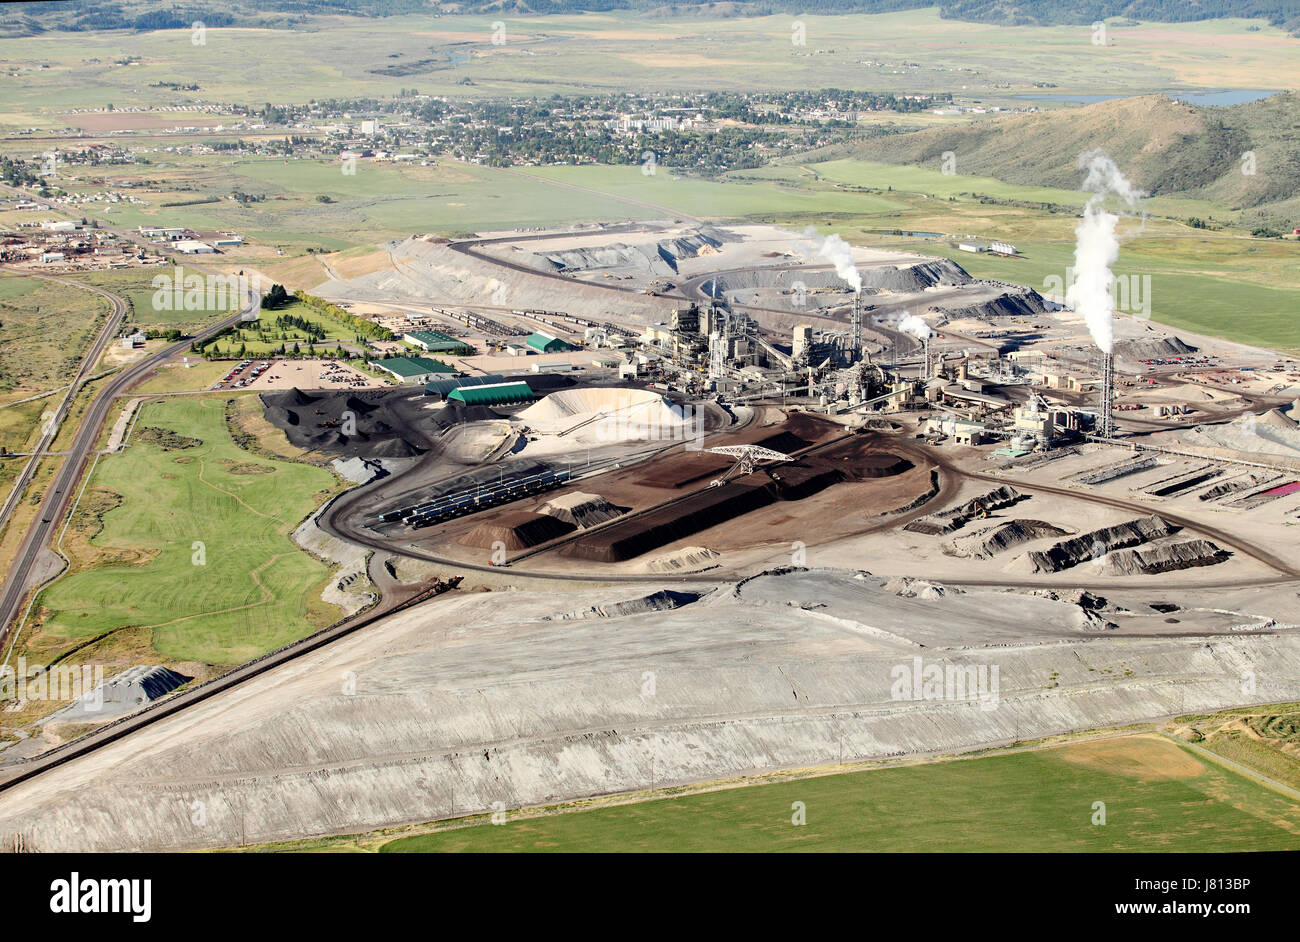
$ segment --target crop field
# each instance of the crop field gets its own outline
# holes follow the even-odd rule
[[[924,92],[959,80],[974,94],[1004,96],[1033,91],[1032,82],[1046,75],[1069,75],[1071,88],[1095,90],[1159,89],[1180,86],[1269,88],[1296,84],[1293,50],[1283,32],[1256,21],[1234,20],[1179,24],[1112,24],[1106,47],[1093,46],[1087,25],[1049,28],[996,26],[941,19],[933,8],[894,14],[801,18],[806,44],[792,44],[793,16],[670,19],[626,13],[514,18],[495,16],[450,17],[334,18],[312,37],[312,56],[297,55],[301,37],[286,30],[209,28],[198,46],[187,29],[130,34],[100,33],[51,34],[0,40],[0,63],[16,70],[0,97],[10,128],[78,126],[102,132],[105,116],[71,114],[76,108],[220,101],[283,101],[316,98],[392,95],[413,84],[426,94],[545,95],[620,89],[718,89],[850,87]],[[505,43],[492,45],[493,25],[500,18],[506,25]],[[199,91],[175,91],[157,83],[197,83]],[[196,109],[189,122],[204,121],[205,113]]]
[[[737,852],[810,851],[1086,851],[1097,852],[1252,851],[1300,849],[1300,803],[1153,734],[1067,744],[1031,751],[745,786],[635,803],[517,818],[497,827],[480,818],[472,825],[388,841],[378,848],[384,852],[493,851],[714,851]],[[791,823],[801,807],[807,824]],[[1104,824],[1098,822],[1098,802],[1104,803]]]
[[[454,161],[438,161],[436,166],[402,166],[365,160],[356,162],[354,174],[346,174],[338,161],[260,157],[229,158],[210,154],[201,162],[190,158],[149,173],[155,185],[135,191],[149,206],[117,204],[103,216],[115,226],[165,225],[215,230],[235,229],[253,244],[300,252],[308,248],[338,250],[426,232],[467,233],[482,229],[553,225],[581,221],[612,221],[656,215],[645,208],[595,193],[581,195],[563,187],[541,187],[527,176]],[[241,205],[223,197],[237,189],[266,199]],[[222,197],[221,201],[169,207],[163,204],[212,196]]]
[[[318,599],[328,569],[289,541],[288,533],[335,489],[334,477],[323,469],[244,451],[232,438],[225,419],[227,402],[221,397],[187,397],[143,404],[129,447],[124,453],[101,458],[73,522],[73,534],[67,546],[74,560],[74,571],[41,594],[37,603],[39,627],[28,643],[47,651],[129,628],[147,630],[152,648],[165,658],[219,665],[240,663],[303,635],[333,619],[335,610]]]

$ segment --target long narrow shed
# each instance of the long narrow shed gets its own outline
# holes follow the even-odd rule
[[[456,388],[447,394],[447,399],[459,401],[469,405],[477,405],[490,406],[515,404],[532,401],[536,396],[526,382],[507,382],[498,384]]]

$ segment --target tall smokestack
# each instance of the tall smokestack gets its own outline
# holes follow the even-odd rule
[[[1113,438],[1115,433],[1114,410],[1115,387],[1114,382],[1114,352],[1107,352],[1102,355],[1102,377],[1100,393],[1098,425],[1098,435],[1105,438]]]
[[[850,365],[857,362],[860,357],[863,344],[860,296],[860,288],[854,295],[850,326],[851,344],[848,361]]]

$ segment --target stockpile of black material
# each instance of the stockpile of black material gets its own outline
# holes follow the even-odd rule
[[[845,479],[845,473],[825,462],[811,460],[792,465],[781,465],[770,468],[769,473],[774,481],[775,493],[779,500],[800,500],[813,495]]]
[[[285,432],[290,442],[297,447],[345,457],[381,458],[408,457],[422,454],[431,448],[433,428],[426,413],[419,409],[421,397],[410,389],[305,392],[297,388],[260,394],[267,419]]]
[[[853,436],[815,452],[815,458],[842,470],[847,477],[853,480],[864,480],[901,474],[913,468],[913,462],[896,454],[881,450],[881,442],[878,436],[868,433]]]
[[[561,550],[564,555],[605,562],[615,562],[631,559],[707,528],[730,520],[772,503],[777,499],[771,484],[729,483],[695,492],[677,503],[613,525],[574,540]]]

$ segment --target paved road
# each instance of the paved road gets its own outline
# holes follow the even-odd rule
[[[32,576],[42,551],[49,543],[55,530],[67,512],[99,435],[111,412],[116,397],[152,373],[160,363],[187,350],[191,340],[181,340],[122,370],[94,399],[81,423],[67,456],[41,498],[35,522],[28,532],[8,574],[0,598],[0,648],[7,652],[13,624],[32,585]],[[205,339],[237,323],[248,313],[257,309],[261,299],[253,297],[240,311],[198,332],[196,338]],[[83,373],[98,357],[104,345],[116,333],[115,329],[101,336],[98,348],[82,364]],[[119,320],[126,307],[124,300],[108,292],[92,288],[120,305],[114,320]],[[70,389],[75,390],[80,383],[75,380]]]

